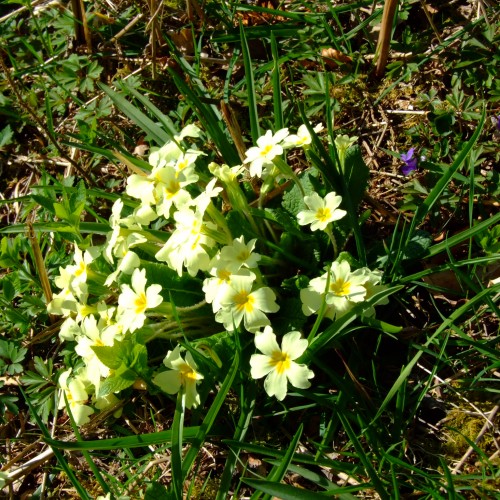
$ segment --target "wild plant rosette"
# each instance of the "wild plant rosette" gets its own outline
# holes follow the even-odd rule
[[[78,426],[87,423],[94,413],[114,406],[135,387],[171,396],[181,392],[186,409],[199,407],[222,379],[235,349],[247,351],[245,376],[260,382],[268,395],[283,401],[291,387],[302,391],[314,384],[314,370],[304,362],[304,354],[319,331],[312,324],[337,319],[384,288],[381,272],[357,266],[347,253],[337,254],[346,241],[346,208],[340,195],[326,189],[321,174],[312,167],[292,169],[287,159],[301,147],[307,163],[312,142],[308,126],[302,125],[294,135],[286,129],[266,132],[248,149],[241,165],[231,167],[217,162],[214,152],[203,152],[197,145],[203,143],[203,131],[190,124],[163,147],[150,151],[148,171],[135,167],[127,180],[126,193],[114,203],[109,221],[110,229],[105,242],[97,247],[89,243],[74,248],[74,262],[61,270],[54,283],[60,289],[48,306],[50,314],[65,316],[59,335],[72,353],[71,364],[59,378],[61,408],[69,409]],[[342,136],[338,146],[342,162],[353,140]],[[374,315],[374,308],[365,309],[363,315]],[[319,124],[313,132],[323,130]]]

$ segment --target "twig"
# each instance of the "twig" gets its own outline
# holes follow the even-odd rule
[[[144,17],[144,13],[139,13],[141,14],[136,15],[125,27],[115,35],[108,41],[104,43],[104,46],[111,45],[117,41],[117,40],[123,36],[138,22]]]
[[[380,77],[384,74],[387,61],[391,37],[393,23],[397,5],[399,0],[386,0],[384,7],[380,32],[376,51],[377,57],[375,73],[376,77]]]
[[[425,0],[420,0],[421,6],[428,21],[437,38],[439,43],[442,44],[443,40],[438,31],[433,21]]]

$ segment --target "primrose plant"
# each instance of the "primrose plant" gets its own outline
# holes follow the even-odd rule
[[[265,379],[263,385],[266,394],[284,400],[290,386],[300,390],[308,389],[315,379],[306,354],[317,333],[311,334],[310,316],[319,315],[315,323],[337,319],[384,288],[381,273],[362,266],[352,270],[349,260],[338,255],[336,224],[347,219],[342,197],[331,190],[313,166],[300,175],[288,164],[288,152],[301,147],[307,160],[313,143],[309,130],[319,133],[323,126],[301,126],[294,135],[285,128],[274,133],[269,130],[247,151],[242,165],[230,167],[214,161],[196,145],[202,143],[203,131],[190,124],[161,148],[151,150],[148,171],[135,167],[127,181],[126,192],[113,204],[106,241],[100,246],[75,247],[73,264],[61,269],[55,283],[60,290],[48,305],[49,313],[65,317],[59,338],[74,347],[73,364],[59,376],[60,407],[69,410],[78,425],[87,423],[95,412],[115,406],[135,387],[169,395],[180,394],[185,408],[199,407],[223,375],[224,366],[237,348],[248,352],[249,365],[242,370],[251,380]],[[301,317],[295,324],[287,323],[279,313],[287,299],[301,302]],[[293,267],[306,281],[283,294],[283,284],[293,278]],[[298,194],[294,206],[273,195],[273,191]],[[310,253],[296,252],[287,233]],[[375,314],[373,308],[365,308],[361,317]],[[349,138],[342,151],[342,160],[352,142]],[[152,359],[164,359],[159,367]],[[319,256],[311,265],[311,255]]]

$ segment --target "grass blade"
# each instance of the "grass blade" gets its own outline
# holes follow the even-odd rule
[[[99,87],[107,94],[119,110],[125,114],[153,140],[160,146],[162,146],[169,141],[169,134],[162,129],[158,124],[154,122],[135,106],[122,96],[122,95],[103,83],[98,83]]]
[[[192,90],[180,76],[174,70],[169,70],[176,86],[186,99],[202,124],[204,129],[215,143],[217,147],[223,156],[225,162],[231,166],[237,165],[241,163],[239,156],[235,148],[229,141],[221,127],[222,119],[221,115],[215,113],[211,106],[204,103],[194,90]],[[182,58],[177,59],[179,62]]]
[[[44,441],[53,448],[65,450],[107,450],[136,448],[145,447],[149,445],[163,445],[170,446],[173,439],[171,430],[147,434],[121,437],[106,439],[73,442],[54,440],[50,436],[44,437]],[[196,426],[183,428],[183,441],[194,441],[200,432],[200,428]]]
[[[304,354],[300,359],[307,364],[305,360],[309,360],[313,357],[330,342],[335,339],[337,340],[342,337],[342,333],[346,327],[367,309],[375,305],[387,297],[397,292],[403,288],[402,286],[394,286],[377,293],[368,300],[361,304],[360,304],[344,315],[339,318],[333,323],[322,333],[314,339]]]
[[[346,416],[341,412],[339,412],[338,417],[352,444],[356,451],[356,455],[362,463],[376,490],[382,500],[389,499],[386,488],[382,483],[376,471],[371,464],[369,459],[350,424]]]
[[[273,497],[284,500],[323,500],[326,498],[330,497],[330,495],[309,491],[286,484],[258,479],[246,479],[246,478],[241,481],[253,488],[266,494]],[[340,496],[337,498],[344,498],[347,500],[353,498],[350,494],[348,497],[344,496]]]
[[[253,383],[247,386],[248,390],[246,394],[243,387],[241,389],[242,393],[241,400],[241,412],[233,438],[236,441],[242,441],[245,437],[252,418],[255,405],[256,384]],[[225,500],[228,496],[229,489],[230,489],[234,471],[239,454],[239,449],[235,451],[231,448],[227,459],[218,489],[216,500]]]
[[[175,128],[173,123],[171,119],[160,111],[148,98],[139,92],[125,81],[121,81],[118,85],[122,90],[135,98],[158,120],[169,135],[171,140],[178,132]]]
[[[411,238],[416,228],[424,219],[430,211],[433,205],[435,204],[446,187],[451,180],[455,172],[460,168],[467,158],[473,147],[479,138],[485,123],[486,113],[485,109],[483,109],[482,115],[474,133],[469,141],[465,145],[453,163],[435,185],[427,197],[418,208],[412,220],[407,241]]]
[[[303,424],[301,424],[298,429],[288,447],[283,458],[278,465],[274,466],[267,478],[266,481],[269,484],[280,484],[291,462],[294,455],[303,430]],[[261,496],[259,492],[256,494],[252,495],[251,499],[257,500]],[[269,500],[271,499],[270,495],[273,493],[267,493],[264,499]]]
[[[275,123],[275,131],[282,129],[284,125],[282,101],[281,91],[280,70],[278,47],[275,34],[271,33],[271,46],[273,61],[272,79],[273,93],[273,100]]]
[[[228,392],[238,371],[240,359],[238,354],[236,351],[233,362],[224,381],[219,389],[215,398],[202,423],[199,427],[197,434],[194,438],[191,446],[186,454],[182,466],[182,472],[184,477],[187,476],[197,456],[197,455],[213,425]]]
[[[245,35],[245,31],[242,24],[240,22],[240,38],[242,49],[242,53],[245,72],[248,109],[249,113],[251,135],[254,144],[260,136],[260,129],[258,119],[258,113],[256,101],[256,93],[249,47]]]
[[[436,331],[425,343],[422,347],[427,348],[444,330],[453,326],[457,320],[477,303],[481,303],[484,299],[485,295],[490,294],[494,294],[500,291],[500,283],[494,286],[483,290],[464,304],[451,313],[451,314],[440,326]],[[376,422],[387,406],[399,389],[400,386],[409,375],[417,362],[425,351],[423,348],[421,348],[415,355],[410,362],[406,365],[396,381],[391,388],[381,405],[377,413],[373,419],[370,425]]]
[[[55,456],[59,464],[83,500],[91,500],[85,489],[81,484],[61,452],[57,447],[53,446],[49,443],[50,439],[50,434],[47,428],[36,412],[28,397],[20,385],[19,389],[27,404],[43,435],[44,441],[52,447]]]
[[[172,428],[171,464],[171,486],[172,492],[175,498],[182,498],[183,484],[182,455],[183,432],[183,428],[185,409],[184,400],[185,402],[185,394],[182,389],[177,395],[176,404]]]

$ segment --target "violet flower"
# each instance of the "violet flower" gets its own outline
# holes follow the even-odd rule
[[[403,153],[400,157],[404,164],[401,168],[403,175],[407,176],[413,171],[417,169],[418,159],[414,155],[415,148],[411,148],[407,153]]]

